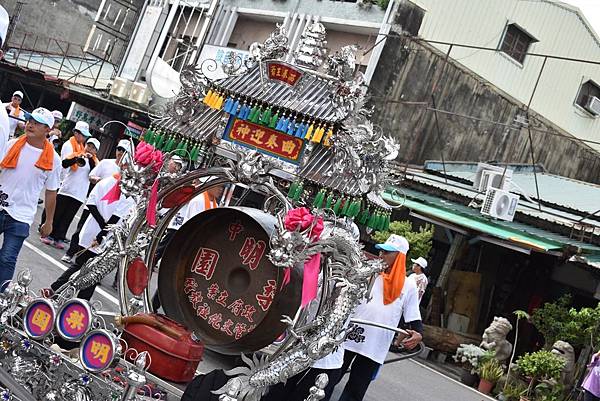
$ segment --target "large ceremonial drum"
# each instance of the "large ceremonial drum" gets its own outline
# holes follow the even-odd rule
[[[294,316],[300,305],[301,289],[301,275],[297,269],[292,269],[289,284],[283,284],[284,270],[276,267],[268,260],[270,234],[275,229],[276,220],[273,216],[252,208],[237,207],[212,209],[199,214],[183,225],[173,237],[166,250],[161,262],[158,281],[160,300],[167,316],[184,324],[202,340],[207,348],[221,353],[232,354],[255,351],[269,345],[285,331],[285,325],[280,322],[282,315]]]

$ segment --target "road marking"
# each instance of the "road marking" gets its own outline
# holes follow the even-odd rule
[[[409,359],[407,360],[415,364],[449,380],[462,387],[471,391],[479,396],[483,397],[488,400],[496,401],[496,399],[486,395],[478,391],[474,388],[466,385],[432,368],[428,366],[413,359]]]
[[[33,245],[27,241],[24,241],[24,245],[28,248],[36,253],[40,256],[48,261],[63,271],[67,271],[67,267]],[[109,301],[116,305],[120,304],[117,298],[103,289],[98,286],[95,291],[97,292]]]

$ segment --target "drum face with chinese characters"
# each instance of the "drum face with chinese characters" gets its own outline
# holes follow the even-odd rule
[[[269,345],[285,331],[285,325],[280,322],[282,315],[294,316],[300,304],[301,290],[301,276],[299,270],[292,268],[290,284],[283,285],[284,270],[276,267],[268,260],[269,238],[276,224],[276,218],[257,209],[238,207],[212,209],[197,215],[180,228],[171,240],[162,259],[158,279],[160,300],[167,316],[182,323],[199,336],[208,348],[214,351],[230,354],[255,351]]]

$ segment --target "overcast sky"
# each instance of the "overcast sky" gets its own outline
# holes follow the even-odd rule
[[[583,12],[586,18],[592,25],[597,33],[600,34],[600,0],[562,0],[563,2],[571,4],[580,8]]]

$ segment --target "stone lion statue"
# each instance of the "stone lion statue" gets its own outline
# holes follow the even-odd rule
[[[562,371],[560,379],[563,384],[568,387],[572,384],[574,378],[573,376],[575,368],[575,356],[573,347],[567,342],[558,340],[554,343],[551,352],[565,361],[565,366]]]
[[[510,357],[512,349],[512,345],[506,338],[508,334],[512,329],[512,326],[506,318],[500,317],[495,317],[489,327],[485,329],[480,346],[482,348],[489,351],[495,351],[495,358],[502,363],[508,360]]]

